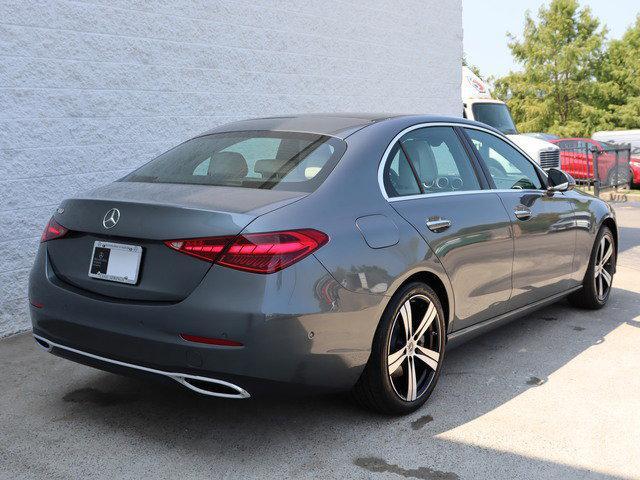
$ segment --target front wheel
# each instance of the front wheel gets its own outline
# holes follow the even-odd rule
[[[592,252],[589,265],[584,279],[582,289],[572,294],[568,298],[573,305],[583,308],[594,309],[600,309],[605,305],[610,295],[616,262],[616,252],[614,238],[611,230],[607,227],[603,227],[596,238]]]
[[[443,309],[436,293],[427,285],[420,283],[411,283],[401,288],[394,296],[385,310],[375,335],[370,358],[353,391],[353,396],[361,405],[379,412],[389,414],[406,414],[414,411],[424,404],[435,387],[441,370],[444,356],[446,334]]]

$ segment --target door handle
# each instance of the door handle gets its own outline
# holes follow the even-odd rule
[[[517,218],[521,220],[526,220],[530,218],[532,214],[531,210],[527,207],[523,205],[517,205],[514,209],[514,213]]]
[[[436,232],[440,232],[445,230],[451,226],[451,220],[440,217],[431,217],[426,220],[426,225],[431,231]]]

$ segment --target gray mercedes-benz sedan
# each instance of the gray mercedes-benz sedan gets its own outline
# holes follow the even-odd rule
[[[409,413],[424,403],[434,388],[450,347],[564,296],[579,307],[600,308],[608,301],[616,265],[618,236],[614,213],[607,203],[573,189],[574,179],[559,170],[544,171],[505,136],[488,126],[456,118],[425,116],[352,115],[306,115],[248,120],[225,125],[184,142],[112,184],[64,201],[46,226],[30,278],[29,299],[35,340],[51,353],[106,370],[154,376],[175,381],[196,392],[217,397],[246,398],[268,391],[282,393],[310,389],[349,390],[362,405],[386,413]]]

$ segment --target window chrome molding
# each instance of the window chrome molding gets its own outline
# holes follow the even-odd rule
[[[389,197],[384,186],[384,169],[391,151],[395,145],[405,134],[418,129],[430,127],[456,127],[472,129],[482,131],[492,135],[508,144],[514,148],[526,158],[542,176],[546,179],[547,175],[524,151],[508,138],[489,129],[480,126],[454,122],[427,122],[410,126],[404,129],[395,136],[386,148],[378,167],[378,185],[383,197],[389,202],[441,196],[470,194],[487,193],[501,193],[518,191],[527,192],[540,192],[546,190],[532,189],[494,189],[472,190],[464,190],[418,194],[394,197]],[[468,159],[469,163],[473,160]]]
[[[510,193],[534,193],[543,194],[548,192],[546,190],[538,189],[486,189],[482,190],[470,190],[437,192],[431,193],[407,195],[403,196],[387,198],[387,201],[391,203],[400,201],[436,197],[440,197],[464,195],[489,194]]]

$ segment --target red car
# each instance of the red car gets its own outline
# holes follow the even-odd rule
[[[594,180],[594,157],[597,153],[597,157],[599,178],[603,184],[609,185],[626,183],[630,181],[634,183],[640,183],[640,164],[636,158],[632,157],[630,164],[630,173],[622,166],[627,164],[623,153],[618,156],[618,167],[616,171],[616,155],[613,150],[618,146],[612,144],[601,142],[588,138],[563,138],[551,141],[551,143],[557,144],[560,148],[561,169],[572,175],[575,179],[586,180]],[[618,173],[618,182],[614,177]]]
[[[632,155],[630,162],[631,178],[631,182],[632,186],[637,188],[640,184],[640,156],[636,156]]]

